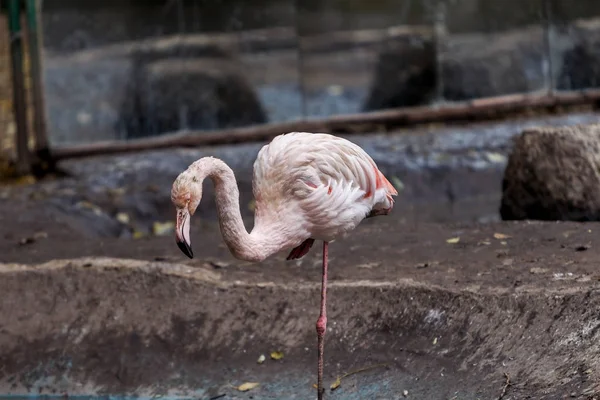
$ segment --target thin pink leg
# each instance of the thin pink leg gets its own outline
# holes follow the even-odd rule
[[[323,383],[324,338],[326,330],[327,321],[326,312],[326,300],[327,280],[328,258],[328,242],[323,242],[323,271],[322,278],[321,301],[320,315],[316,324],[316,329],[318,337],[318,381],[317,385],[318,391],[318,400],[322,400],[324,392]]]

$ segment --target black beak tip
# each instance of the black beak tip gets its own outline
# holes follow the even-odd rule
[[[191,259],[193,259],[193,252],[191,247],[187,242],[183,241],[177,241],[177,245],[182,252],[188,257]]]

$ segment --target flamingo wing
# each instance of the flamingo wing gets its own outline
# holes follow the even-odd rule
[[[272,142],[261,149],[254,166],[254,184],[253,189],[257,204],[257,213],[272,213],[283,214],[294,224],[299,224],[310,236],[305,238],[331,241],[355,228],[365,217],[390,213],[394,202],[392,196],[397,195],[397,191],[379,170],[370,156],[359,146],[345,139],[331,135],[317,133],[293,132],[276,137]],[[303,247],[300,257],[310,250],[308,244]]]

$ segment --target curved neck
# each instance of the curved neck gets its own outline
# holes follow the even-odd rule
[[[276,239],[276,232],[269,232],[262,229],[258,231],[255,226],[251,233],[247,233],[241,214],[239,200],[239,191],[234,174],[230,167],[221,160],[211,157],[199,159],[194,165],[199,185],[202,185],[202,181],[207,177],[212,180],[215,188],[216,205],[221,232],[224,240],[234,257],[248,261],[261,261],[281,249],[281,242]]]

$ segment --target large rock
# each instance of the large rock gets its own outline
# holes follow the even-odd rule
[[[534,91],[544,88],[545,78],[543,67],[545,59],[543,40],[543,31],[540,26],[531,28],[487,35],[481,34],[472,34],[450,35],[444,43],[442,57],[441,75],[444,99],[452,101],[459,101],[492,96]]]
[[[559,89],[580,89],[600,86],[600,22],[593,20],[571,22],[564,27],[556,27],[551,31],[552,51],[546,55],[543,28],[539,25],[486,34],[482,32],[449,34],[442,38],[437,51],[433,39],[414,34],[408,42],[396,41],[379,52],[372,85],[364,109],[369,110],[429,104],[435,97],[436,88],[440,86],[443,99],[449,101],[462,101],[486,97],[539,91],[552,86]]]
[[[248,125],[268,122],[266,114],[252,87],[244,77],[242,70],[232,58],[170,58],[138,64],[134,78],[130,87],[131,93],[126,99],[122,112],[122,124],[127,137],[141,137],[188,129],[215,129]]]
[[[557,82],[557,88],[560,90],[576,90],[600,87],[600,18],[589,20],[577,21],[569,26],[567,29],[562,29],[555,33],[555,38],[565,40],[566,37],[576,44],[564,52],[560,61],[560,67]]]
[[[184,36],[171,40],[163,39],[154,41],[132,42],[76,53],[68,57],[46,55],[44,65],[44,78],[49,130],[53,145],[87,143],[100,140],[111,140],[154,135],[180,129],[211,129],[265,122],[267,118],[252,87],[245,78],[242,65],[229,51],[204,41],[186,41]]]
[[[539,128],[526,130],[517,138],[506,168],[502,185],[503,191],[500,212],[503,220],[519,220],[523,219],[593,221],[600,220],[600,124],[554,128]]]
[[[375,72],[369,95],[364,106],[364,111],[370,111],[388,108],[412,106],[428,103],[432,99],[436,86],[436,50],[431,36],[422,36],[414,35],[388,41],[379,55],[377,60]]]

